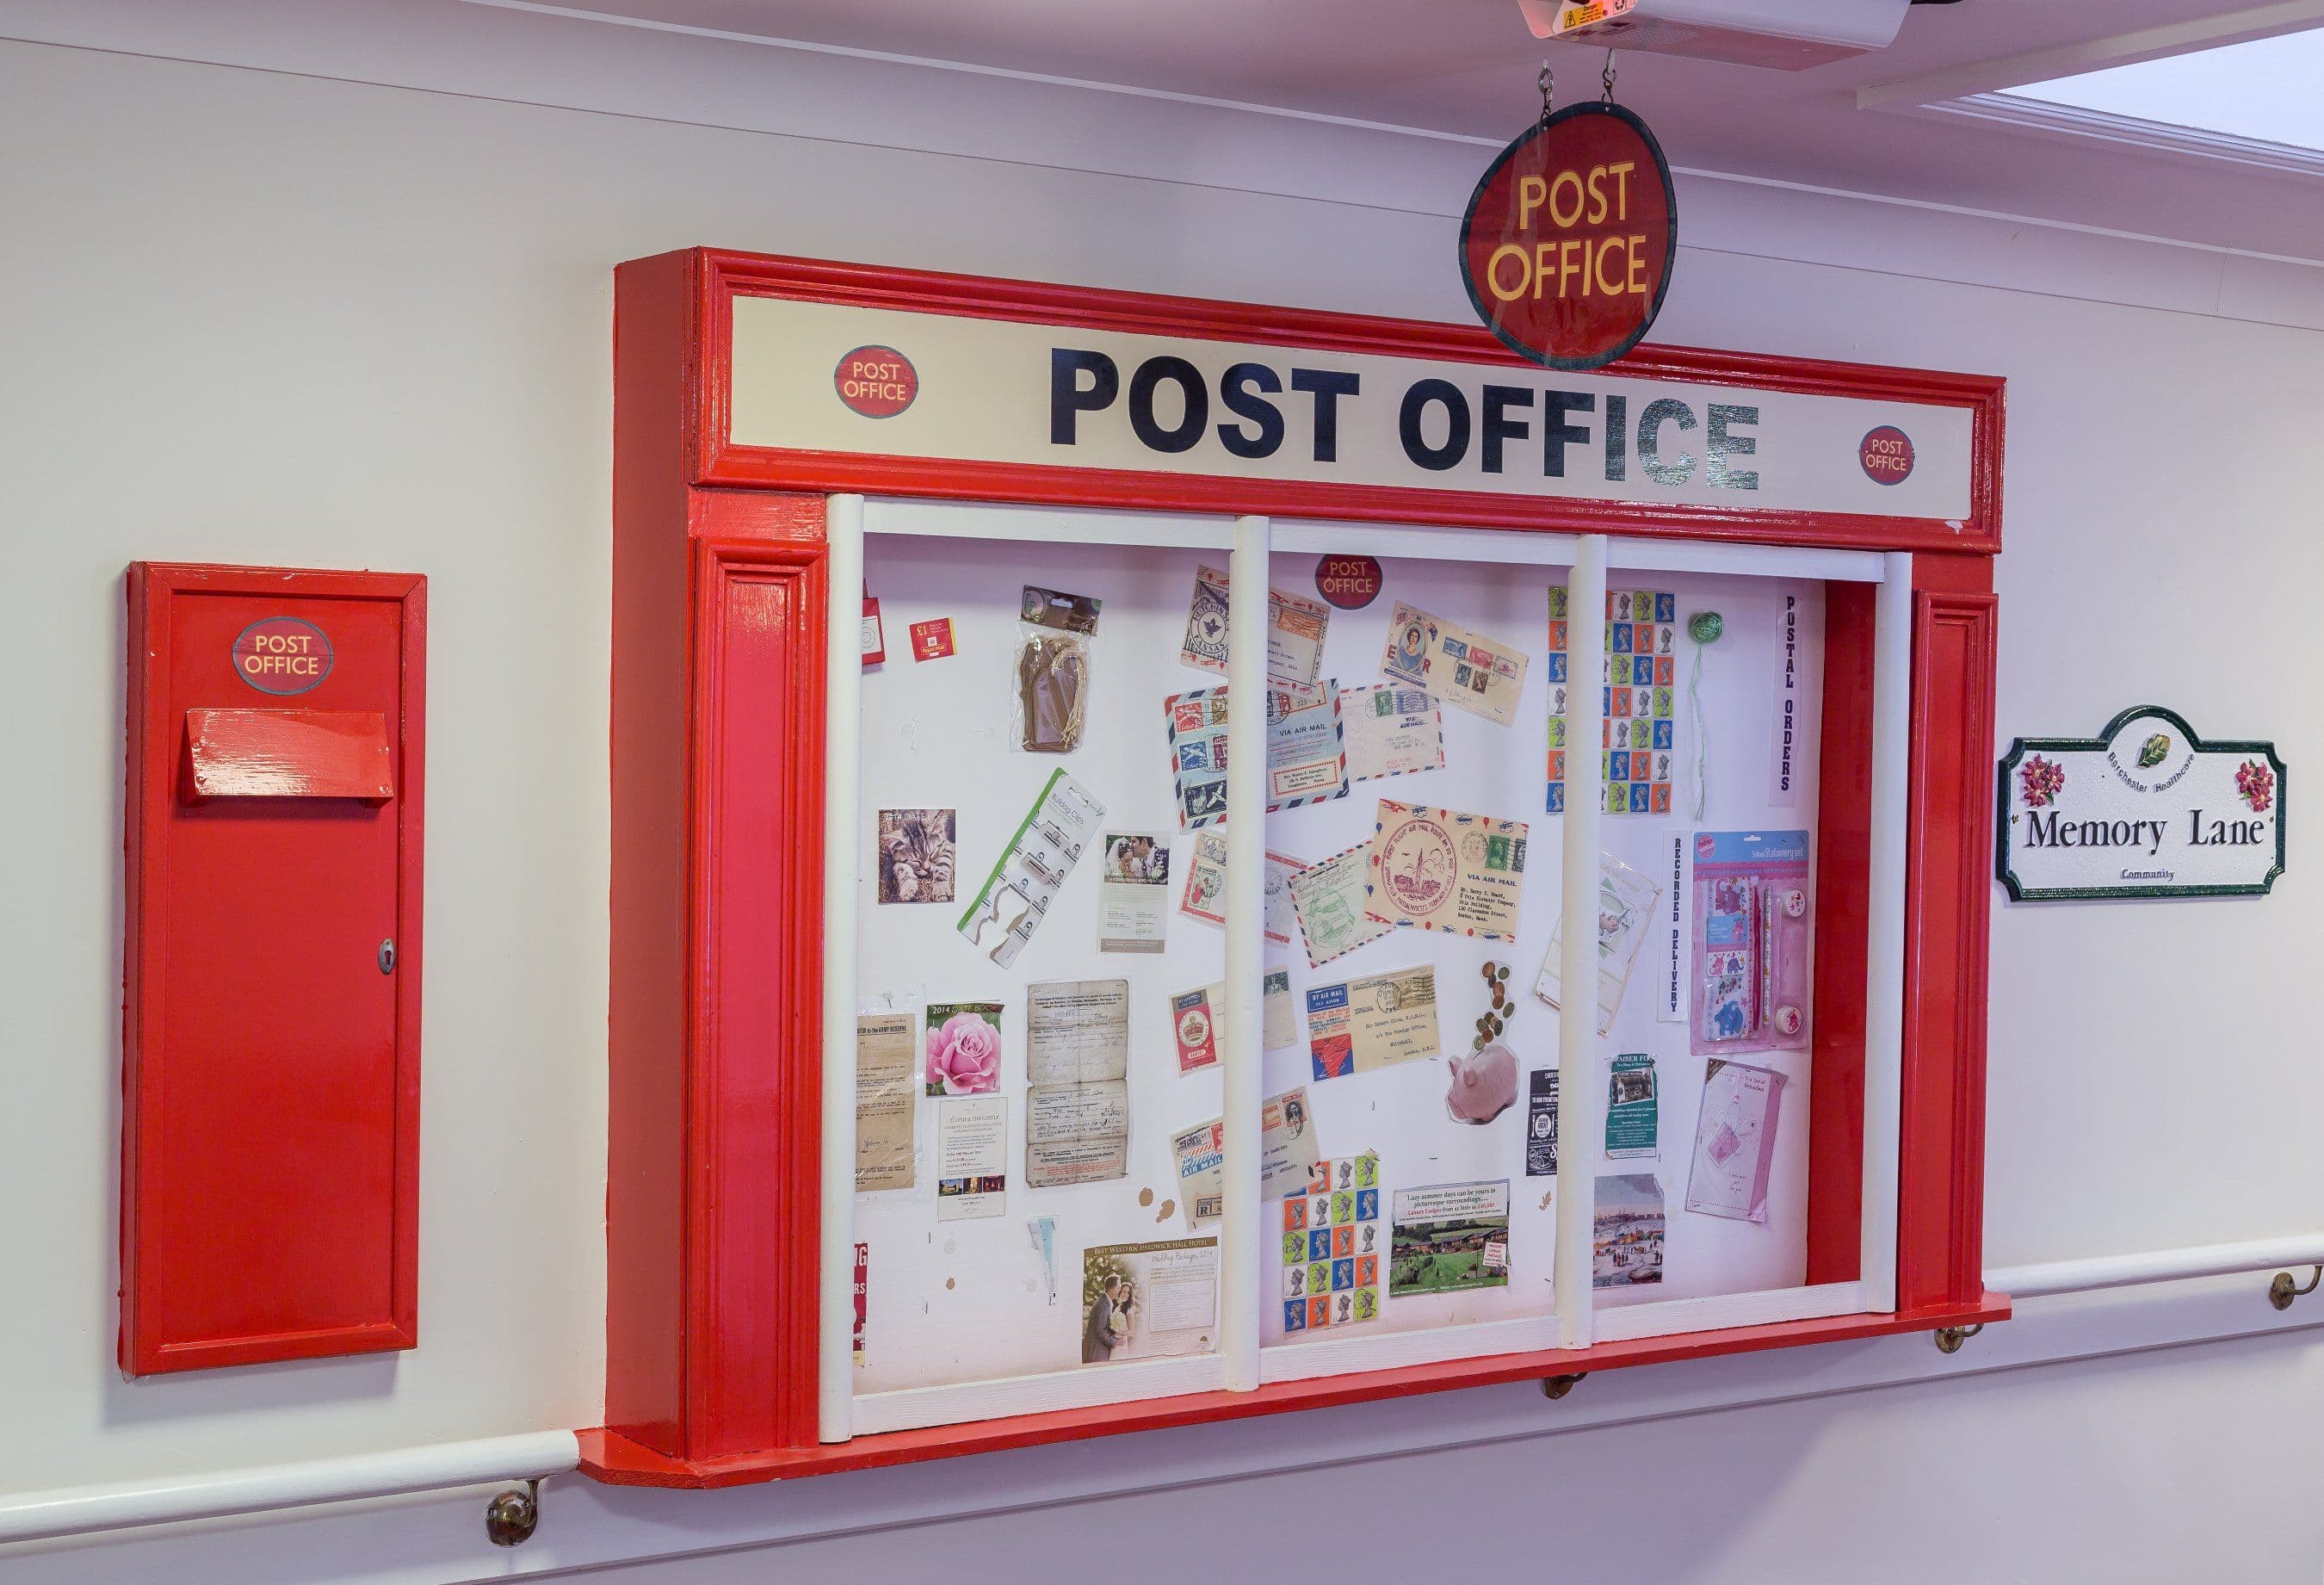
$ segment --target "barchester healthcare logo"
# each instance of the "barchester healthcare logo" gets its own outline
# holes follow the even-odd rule
[[[860,346],[843,356],[834,372],[835,389],[843,403],[860,415],[874,419],[892,418],[908,408],[918,394],[918,380],[915,367],[904,354],[890,346]]]

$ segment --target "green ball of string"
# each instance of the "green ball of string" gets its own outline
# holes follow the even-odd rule
[[[1693,614],[1689,619],[1688,629],[1690,637],[1698,644],[1706,644],[1717,641],[1723,634],[1723,618],[1716,611],[1703,611]]]

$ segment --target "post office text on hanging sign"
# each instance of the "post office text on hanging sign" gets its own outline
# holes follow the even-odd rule
[[[1333,350],[743,295],[733,301],[731,442],[812,459],[854,456],[1471,492],[1504,496],[1669,503],[1956,521],[1970,516],[1973,414],[1967,407],[1603,373],[1540,371],[1496,361]],[[866,348],[914,368],[911,402],[883,417],[862,412],[835,386],[833,370]],[[1859,461],[1864,437],[1886,425],[1912,434],[1917,463],[1904,479],[1871,477]]]
[[[2159,707],[2137,707],[2119,714],[2096,739],[2018,738],[1999,765],[1997,872],[2014,898],[2020,900],[2256,894],[2267,892],[2285,864],[2285,768],[2268,742],[2205,742],[2179,715]]]
[[[1464,285],[1481,321],[1511,349],[1554,369],[1601,367],[1634,348],[1651,326],[1667,291],[1675,255],[1676,206],[1666,164],[1653,134],[1633,113],[1610,103],[1585,102],[1557,111],[1510,144],[1490,165],[1472,193],[1460,231],[1459,259]]]

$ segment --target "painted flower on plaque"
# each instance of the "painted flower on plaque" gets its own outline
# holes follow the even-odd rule
[[[2244,761],[2236,773],[2236,784],[2238,793],[2254,812],[2264,812],[2270,808],[2273,799],[2275,778],[2272,768],[2263,761]]]
[[[2066,778],[2063,766],[2037,754],[2028,758],[2019,768],[2023,801],[2028,808],[2038,809],[2048,806],[2063,789]]]

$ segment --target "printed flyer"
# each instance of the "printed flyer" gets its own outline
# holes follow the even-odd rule
[[[1095,1247],[1084,1251],[1082,1364],[1092,1364],[1210,1352],[1215,1348],[1218,1278],[1218,1239],[1213,1237]]]
[[[1503,1182],[1446,1184],[1400,1191],[1394,1193],[1390,1297],[1438,1294],[1507,1284],[1509,1187]]]

